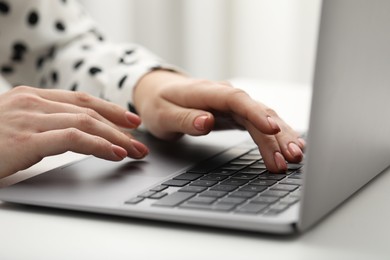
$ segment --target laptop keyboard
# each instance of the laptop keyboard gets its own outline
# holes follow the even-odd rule
[[[233,212],[239,214],[252,214],[275,215],[280,213],[299,201],[302,181],[302,174],[301,170],[302,164],[288,164],[288,169],[286,173],[280,174],[276,174],[272,173],[267,170],[258,150],[257,147],[250,146],[246,146],[246,150],[233,148],[227,151],[233,159],[229,161],[224,161],[218,156],[200,163],[184,172],[170,179],[131,199],[125,201],[125,204],[131,205],[135,205],[145,200],[152,200],[151,206],[183,209],[206,210],[220,212]]]

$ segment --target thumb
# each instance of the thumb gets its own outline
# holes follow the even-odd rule
[[[209,113],[205,113],[202,111],[196,111],[196,113],[192,113],[195,115],[193,115],[194,119],[190,119],[188,120],[190,121],[192,120],[192,125],[195,131],[194,133],[190,133],[190,132],[187,134],[194,135],[203,135],[207,134],[213,129],[215,122],[214,116],[213,115]]]
[[[164,128],[171,132],[180,133],[196,136],[208,134],[214,127],[215,120],[213,115],[209,112],[201,110],[178,107],[175,107],[175,109],[171,109],[165,116],[164,122],[165,126]]]

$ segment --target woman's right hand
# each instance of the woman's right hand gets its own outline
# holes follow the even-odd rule
[[[136,140],[128,133],[121,131],[120,127],[132,129],[138,127],[141,122],[140,118],[136,115],[127,111],[119,106],[84,93],[61,90],[47,90],[23,86],[19,86],[1,95],[0,97],[0,178],[10,175],[16,172],[27,168],[38,162],[47,156],[59,154],[69,151],[86,154],[113,161],[119,161],[127,157],[142,158],[148,154],[148,148]]]

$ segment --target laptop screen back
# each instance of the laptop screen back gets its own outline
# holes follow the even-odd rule
[[[306,172],[300,225],[301,229],[306,229],[338,205],[379,173],[390,165],[390,33],[390,0],[325,0],[323,4],[319,35],[315,75],[308,141]]]

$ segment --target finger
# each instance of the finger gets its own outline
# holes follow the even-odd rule
[[[305,141],[299,137],[299,134],[295,131],[287,124],[280,118],[278,116],[278,122],[277,122],[281,129],[281,131],[275,135],[276,140],[278,143],[281,152],[284,157],[287,161],[297,163],[303,160],[303,151],[306,145]],[[247,125],[249,122],[244,119],[237,116],[233,115],[234,120],[238,123],[242,125]],[[259,131],[252,125],[248,125],[253,130],[250,130],[255,133]]]
[[[157,118],[158,129],[164,129],[164,131],[158,134],[160,138],[169,139],[178,135],[172,134],[173,133],[187,134],[195,136],[204,135],[208,134],[213,128],[214,124],[214,117],[211,113],[201,110],[185,108],[178,106],[168,102],[165,102],[162,109],[164,111]]]
[[[298,140],[298,144],[302,151],[304,151],[306,147],[306,142],[303,138],[299,137]]]
[[[141,123],[141,119],[136,115],[126,110],[120,106],[115,104],[93,96],[87,94],[82,92],[73,92],[64,90],[52,89],[42,89],[36,88],[20,87],[21,91],[25,91],[27,92],[34,93],[45,99],[49,100],[63,103],[72,104],[76,106],[87,108],[94,110],[105,118],[117,125],[124,127],[133,128],[139,126]]]
[[[277,115],[275,112],[264,105],[252,99],[243,91],[227,85],[205,82],[194,86],[186,86],[182,88],[186,91],[177,91],[177,88],[168,88],[163,94],[167,100],[180,106],[206,110],[215,110],[221,112],[234,113],[254,124],[259,130],[266,134],[274,134],[279,133],[280,129],[276,122]],[[189,87],[191,91],[187,91]]]
[[[287,160],[287,161],[297,163],[303,160],[303,150],[305,145],[300,139],[298,133],[296,133],[293,129],[283,122],[280,122],[280,123],[282,130],[275,136],[278,142],[283,154]]]
[[[275,173],[279,172],[283,172],[287,170],[287,165],[284,156],[282,155],[282,151],[276,138],[274,135],[267,135],[262,133],[258,131],[256,127],[252,125],[248,120],[245,124],[245,126],[252,138],[258,146],[264,162],[268,170]]]
[[[143,158],[149,152],[146,146],[139,142],[135,143],[131,136],[125,134],[119,130],[108,125],[86,114],[74,114],[58,113],[56,114],[43,114],[35,116],[38,128],[37,131],[42,132],[61,129],[74,128],[86,133],[103,138],[114,144],[124,148],[127,152],[129,157],[136,158]]]
[[[290,138],[286,135],[283,134],[279,135],[279,133],[276,137],[277,141],[279,142],[282,153],[288,162],[297,163],[301,162],[303,158],[303,152],[299,145],[298,146],[298,142],[296,138]]]
[[[119,127],[115,124],[105,118],[98,113],[94,110],[90,108],[86,108],[78,106],[71,104],[58,102],[45,99],[39,97],[33,97],[38,100],[33,101],[40,104],[38,104],[36,109],[39,109],[40,112],[48,114],[66,113],[71,114],[84,114],[103,122],[113,128],[119,131]]]
[[[91,135],[74,128],[70,128],[66,129],[63,129],[34,134],[32,139],[33,144],[39,152],[40,159],[47,156],[60,154],[69,151],[89,155],[93,155],[99,158],[115,161],[119,161],[123,159],[127,156],[126,150],[121,147],[114,145],[103,138]]]

